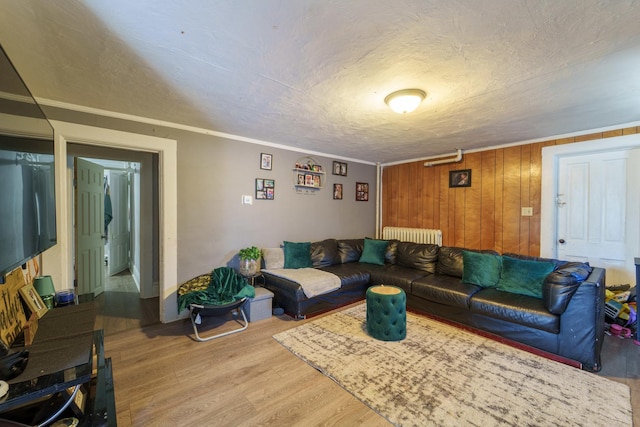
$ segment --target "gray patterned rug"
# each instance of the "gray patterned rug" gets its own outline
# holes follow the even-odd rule
[[[393,424],[400,426],[601,426],[632,426],[632,417],[629,388],[625,385],[509,346],[425,317],[407,313],[407,338],[399,342],[383,342],[367,336],[365,305],[360,305],[326,316],[278,334],[273,337],[298,357],[323,373]]]

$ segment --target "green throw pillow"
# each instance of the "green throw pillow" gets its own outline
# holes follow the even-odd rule
[[[549,262],[545,262],[529,260],[524,260],[503,256],[502,261],[503,266],[501,276],[497,288],[499,290],[524,295],[526,295],[542,299],[543,295],[542,285],[546,276],[554,270],[554,264]]]
[[[470,251],[462,251],[463,259],[463,269],[462,282],[477,285],[483,287],[496,287],[501,277],[502,259],[499,255],[481,253]]]
[[[310,246],[311,246],[311,242],[303,242],[297,243],[284,241],[284,269],[294,269],[310,267],[312,266]]]
[[[361,257],[359,258],[359,262],[380,265],[384,265],[386,251],[388,245],[388,241],[384,240],[377,240],[373,239],[365,238],[364,243],[364,248]]]

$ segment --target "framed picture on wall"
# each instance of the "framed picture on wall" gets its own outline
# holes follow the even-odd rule
[[[332,173],[333,175],[346,176],[347,176],[347,163],[335,161],[333,162]]]
[[[275,192],[275,180],[271,179],[256,178],[255,183],[255,200],[274,200]]]
[[[356,184],[356,201],[368,201],[368,197],[369,187],[368,183],[358,182]]]
[[[456,187],[471,187],[471,169],[466,169],[464,170],[457,170],[449,172],[449,188]]]
[[[333,167],[332,174],[335,175],[340,175],[341,167],[341,163],[336,161],[333,162]]]
[[[343,198],[343,184],[337,183],[335,184],[333,184],[333,199],[336,200],[342,200]]]
[[[261,156],[260,169],[267,170],[272,170],[272,156],[271,154],[261,153]]]

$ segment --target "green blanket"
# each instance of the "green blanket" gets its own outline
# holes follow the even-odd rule
[[[179,313],[193,303],[203,305],[221,305],[228,304],[246,297],[252,298],[255,297],[255,289],[240,274],[239,276],[234,269],[227,267],[221,267],[213,270],[207,287],[198,286],[202,284],[201,276],[181,285],[178,291],[178,311]]]

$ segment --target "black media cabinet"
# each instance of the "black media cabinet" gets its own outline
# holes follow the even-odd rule
[[[62,418],[74,417],[79,420],[79,426],[117,426],[115,407],[114,388],[110,358],[104,357],[103,332],[94,330],[96,314],[96,304],[92,302],[49,310],[38,323],[38,328],[32,345],[26,347],[29,351],[29,361],[25,370],[17,377],[9,381],[9,391],[7,396],[0,400],[0,426],[4,422],[13,422],[17,425],[46,425]],[[10,351],[18,351],[20,347]]]

